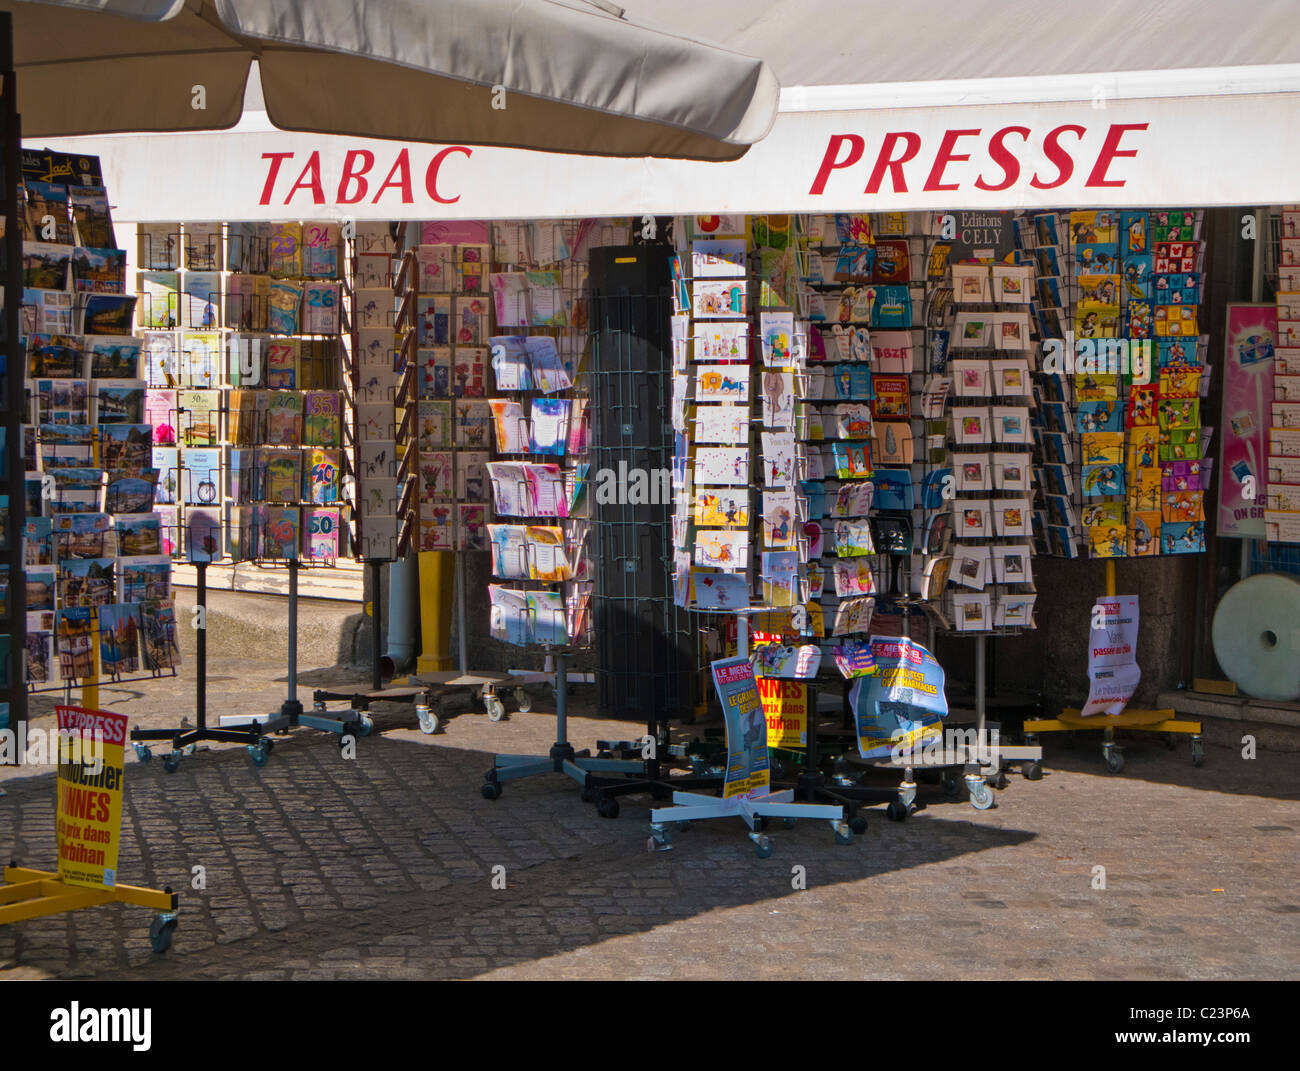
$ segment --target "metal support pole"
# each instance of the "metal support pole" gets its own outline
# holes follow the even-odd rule
[[[294,556],[288,560],[289,571],[288,648],[288,681],[287,696],[280,713],[282,718],[289,718],[289,725],[296,725],[303,712],[302,704],[298,701],[297,688],[298,657],[297,650],[299,560]]]
[[[288,646],[288,699],[291,703],[297,700],[297,643],[298,577],[299,563],[295,557],[289,560],[289,600],[288,623],[289,627]]]
[[[557,713],[557,746],[566,746],[568,742],[567,737],[567,656],[563,653],[556,653],[554,658]]]
[[[372,582],[372,688],[377,691],[383,688],[382,670],[383,636],[382,632],[383,610],[383,563],[377,560],[370,563]]]
[[[201,730],[206,729],[206,681],[207,659],[206,630],[206,580],[207,562],[196,562],[195,566],[196,570],[196,605],[202,609],[202,622],[204,626],[197,631],[196,642],[197,659],[196,688],[196,713],[197,727]]]

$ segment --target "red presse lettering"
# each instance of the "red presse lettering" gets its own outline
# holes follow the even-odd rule
[[[1017,133],[1027,142],[1030,132],[1029,128],[1022,126],[1008,126],[997,131],[990,140],[989,154],[993,162],[1003,170],[1003,179],[1000,183],[994,184],[986,182],[982,175],[976,179],[974,185],[981,190],[998,191],[1006,189],[1014,185],[1020,175],[1020,161],[1005,145],[1005,137],[1011,133]]]
[[[1144,123],[1136,124],[1111,124],[1093,168],[1085,185],[1089,187],[1124,187],[1126,179],[1109,180],[1106,176],[1109,166],[1116,157],[1136,157],[1138,150],[1134,149],[1120,150],[1119,145],[1125,133],[1131,130],[1146,130],[1150,124]]]
[[[1047,134],[1044,140],[1044,153],[1058,171],[1057,179],[1049,183],[1043,182],[1036,173],[1030,182],[1031,186],[1040,189],[1054,189],[1066,183],[1073,174],[1074,162],[1071,156],[1058,142],[1062,133],[1070,131],[1080,138],[1086,133],[1085,128],[1076,124],[1065,124],[1055,128]]]
[[[906,182],[901,166],[910,161],[918,154],[921,144],[920,136],[913,132],[888,132],[884,138],[872,172],[865,190],[869,194],[879,193],[885,170],[889,170],[894,192],[904,193],[908,192]],[[901,139],[905,144],[903,154],[896,159],[893,155],[894,149]]]
[[[968,129],[946,130],[942,139],[931,169],[923,188],[926,191],[945,191],[958,190],[960,183],[947,184],[942,181],[947,165],[952,162],[964,162],[970,159],[970,154],[954,154],[953,150],[958,138],[976,136],[981,132],[979,128]]]
[[[809,191],[810,195],[823,195],[827,180],[832,170],[850,167],[860,159],[865,149],[865,138],[855,134],[838,134],[830,137],[827,144],[827,148],[816,176]],[[840,147],[847,144],[850,151],[845,159],[839,159]]]

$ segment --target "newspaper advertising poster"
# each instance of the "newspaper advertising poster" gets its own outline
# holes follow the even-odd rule
[[[926,648],[908,638],[873,636],[869,640],[877,674],[857,680],[850,691],[850,703],[855,716],[860,754],[865,759],[889,758],[897,749],[918,750],[942,736],[942,720],[948,714],[944,672],[935,658]]]
[[[1139,619],[1138,596],[1098,597],[1092,609],[1088,659],[1089,697],[1081,712],[1084,717],[1105,714],[1121,714],[1131,699],[1141,679],[1141,671],[1136,662],[1136,647]]]
[[[68,706],[57,706],[59,745],[57,776],[57,831],[59,876],[66,884],[96,887],[114,887],[116,883],[123,798],[124,749],[127,739],[127,715]]]
[[[723,798],[758,795],[766,792],[770,778],[767,746],[767,725],[752,666],[745,656],[714,661],[710,666],[724,717],[727,743],[727,762],[723,790]]]
[[[767,743],[769,748],[805,748],[807,744],[809,694],[807,684],[796,681],[760,677],[756,680],[767,724]]]
[[[1274,347],[1279,325],[1276,305],[1227,304],[1226,351],[1223,369],[1220,461],[1215,473],[1219,487],[1218,535],[1223,536],[1264,539],[1269,427],[1273,394]]]

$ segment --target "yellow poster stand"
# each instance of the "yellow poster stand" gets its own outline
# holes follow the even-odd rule
[[[1200,767],[1204,759],[1202,725],[1199,721],[1179,720],[1174,709],[1143,710],[1127,708],[1118,715],[1103,715],[1084,718],[1078,709],[1066,707],[1056,719],[1027,719],[1024,723],[1025,741],[1030,744],[1037,743],[1037,733],[1070,732],[1101,729],[1103,733],[1102,753],[1108,772],[1118,774],[1124,767],[1123,754],[1113,738],[1115,728],[1133,728],[1143,731],[1167,734],[1191,734],[1192,765]],[[1106,596],[1113,597],[1117,594],[1115,564],[1113,560],[1106,560]],[[1167,743],[1171,750],[1174,744],[1170,738]]]
[[[67,881],[57,872],[29,869],[12,862],[3,871],[4,884],[0,886],[0,926],[111,903],[122,903],[155,909],[158,913],[150,924],[149,936],[154,951],[161,953],[170,948],[177,923],[178,897],[169,886],[161,890],[118,884],[84,884]],[[94,815],[87,810],[75,817],[84,819],[85,827],[103,827],[107,816],[112,813],[114,825],[120,823],[121,748],[117,747],[118,759],[113,769],[119,798],[113,808]],[[99,859],[98,874],[93,866],[81,876],[90,881],[107,880],[116,869],[116,834],[112,834],[114,841],[109,860]],[[97,671],[98,645],[96,641],[92,656],[92,667],[83,696],[88,699],[97,695]],[[58,829],[62,838],[65,817],[62,767],[55,791],[60,793]],[[103,835],[90,838],[91,844],[104,844]],[[121,739],[126,740],[125,718],[118,716],[122,724]],[[64,867],[62,839],[60,840],[60,867]],[[95,707],[82,707],[81,712],[93,714]],[[77,878],[76,867],[69,877]],[[63,740],[61,723],[60,750]]]
[[[4,868],[4,885],[0,885],[0,925],[4,925],[110,903],[122,903],[155,909],[160,913],[152,922],[148,933],[155,952],[164,952],[171,946],[178,908],[178,897],[168,886],[163,891],[126,885],[92,888],[65,884],[56,873],[19,867],[15,862]]]

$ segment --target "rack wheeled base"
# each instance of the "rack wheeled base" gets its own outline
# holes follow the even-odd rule
[[[596,773],[644,774],[646,764],[637,760],[606,758],[591,758],[588,753],[577,753],[567,738],[567,651],[549,651],[554,660],[557,713],[557,738],[548,755],[495,755],[493,767],[487,771],[481,793],[485,799],[496,800],[501,796],[505,782],[547,773],[562,773],[583,787],[585,795],[598,789],[599,780],[591,776]],[[618,801],[612,797],[601,797],[597,799],[598,812],[607,817],[617,817]]]

